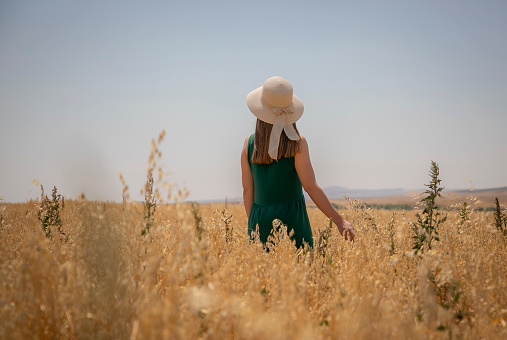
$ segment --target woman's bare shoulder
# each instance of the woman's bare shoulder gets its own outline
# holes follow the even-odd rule
[[[301,146],[300,150],[308,149],[308,143],[306,138],[302,135],[300,135],[301,141],[300,140]]]
[[[247,136],[244,142],[244,146],[248,147],[249,141],[250,143],[250,137],[252,136],[248,136],[248,138]]]
[[[248,145],[250,136],[248,136],[245,140],[243,146],[242,152],[244,152],[248,150]]]

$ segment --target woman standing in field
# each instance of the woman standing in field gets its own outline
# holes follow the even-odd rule
[[[348,240],[354,240],[355,232],[350,223],[343,219],[333,207],[321,187],[317,184],[310,160],[308,145],[306,139],[298,133],[295,122],[303,115],[304,105],[293,93],[292,85],[286,80],[280,77],[273,77],[266,80],[263,86],[256,89],[247,95],[247,104],[250,110],[257,118],[255,133],[245,140],[241,156],[242,177],[244,206],[248,217],[248,232],[250,236],[258,225],[260,240],[265,244],[275,224],[282,223],[287,226],[287,233],[293,231],[293,238],[298,248],[306,243],[313,248],[313,239],[302,189],[306,191],[320,210],[337,225],[339,232]]]

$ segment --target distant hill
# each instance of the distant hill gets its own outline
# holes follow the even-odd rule
[[[327,196],[331,199],[342,199],[344,195],[348,193],[349,197],[354,199],[358,198],[362,199],[366,198],[402,195],[410,192],[408,190],[400,188],[392,189],[350,189],[340,186],[330,186],[323,189]],[[305,198],[310,199],[308,195],[305,192]]]
[[[481,189],[477,189],[473,190],[473,192],[478,193],[499,193],[501,194],[507,192],[507,187],[501,187],[499,188],[495,188]],[[471,192],[471,190],[455,190],[455,192],[462,193],[467,192]]]
[[[494,188],[471,190],[462,190],[444,189],[442,193],[443,198],[437,198],[437,205],[441,207],[449,207],[456,204],[460,205],[466,201],[475,209],[482,208],[491,208],[495,207],[495,198],[497,197],[502,205],[507,205],[507,187]],[[425,189],[414,190],[396,189],[386,189],[384,190],[349,190],[349,197],[352,199],[360,199],[368,204],[375,205],[405,205],[415,207],[417,202],[421,199],[421,194]],[[346,206],[346,202],[343,198],[336,195],[343,191],[328,190],[331,188],[341,188],[339,187],[330,187],[323,190],[327,193],[326,190],[332,194],[327,194],[333,203]],[[380,194],[385,192],[385,196]]]

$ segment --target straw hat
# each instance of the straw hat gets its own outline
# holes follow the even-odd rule
[[[249,93],[246,98],[247,104],[251,112],[260,120],[273,125],[268,152],[272,159],[277,159],[279,142],[282,130],[286,133],[287,137],[292,140],[299,140],[300,138],[296,132],[292,124],[296,122],[302,115],[304,110],[304,106],[300,99],[293,95],[293,88],[290,82],[281,77],[276,76],[266,80],[263,86],[256,89]]]

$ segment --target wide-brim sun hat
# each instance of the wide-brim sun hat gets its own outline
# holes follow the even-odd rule
[[[294,140],[299,140],[300,138],[296,132],[292,124],[296,122],[302,115],[304,110],[304,106],[300,99],[293,94],[293,88],[290,82],[281,77],[277,76],[266,80],[262,86],[249,93],[246,98],[248,108],[256,117],[262,121],[273,125],[268,152],[271,158],[276,160],[278,157],[278,149],[281,133],[284,130],[289,139]]]

